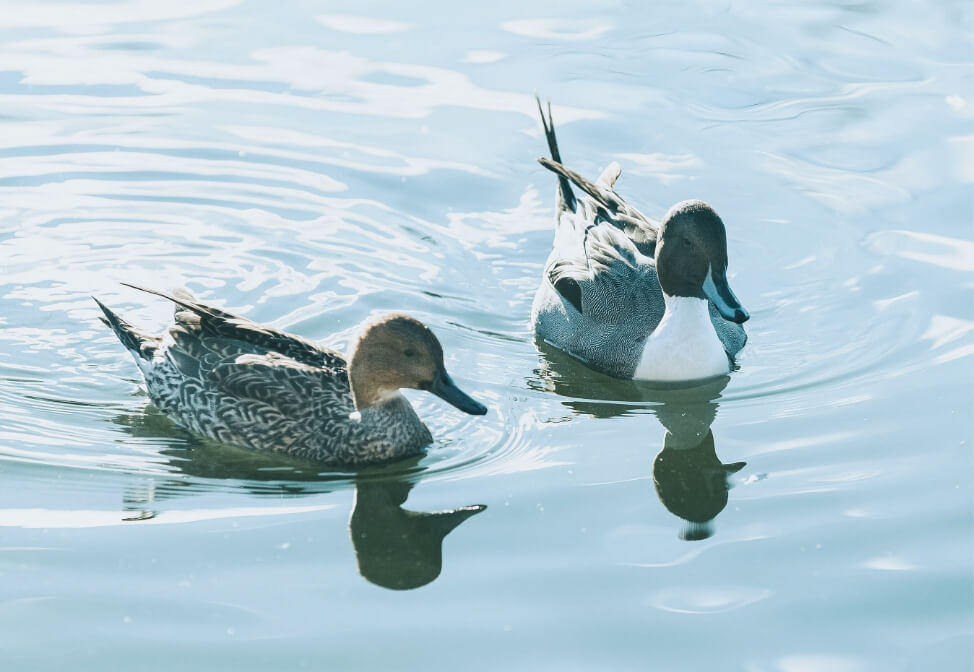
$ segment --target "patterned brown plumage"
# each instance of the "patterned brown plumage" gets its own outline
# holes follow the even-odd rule
[[[414,352],[431,353],[423,365],[395,378],[397,386],[368,385],[368,380],[384,380],[387,374],[363,359],[355,378],[366,381],[354,395],[349,384],[349,365],[341,354],[287,333],[201,303],[183,289],[170,294],[127,285],[169,299],[176,304],[174,324],[160,337],[143,334],[95,299],[110,326],[135,359],[142,372],[152,401],[178,424],[198,434],[222,443],[285,453],[330,464],[352,466],[396,459],[419,453],[433,438],[398,387],[427,388],[468,413],[481,414],[487,410],[455,387],[444,369],[440,344],[422,323],[403,315],[387,316],[367,327],[355,350],[371,351],[368,340],[395,350],[382,358],[381,366],[398,367],[402,358],[415,359]]]

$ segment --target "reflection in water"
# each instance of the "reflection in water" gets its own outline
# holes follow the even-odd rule
[[[414,484],[406,479],[377,479],[362,477],[356,480],[355,501],[349,522],[349,531],[357,559],[360,574],[370,582],[387,588],[401,590],[416,588],[431,582],[440,574],[442,562],[442,543],[445,536],[468,518],[484,510],[485,505],[474,505],[436,512],[418,512],[401,508]]]
[[[397,590],[414,589],[432,582],[441,572],[443,539],[466,519],[486,509],[485,505],[472,505],[436,512],[411,511],[402,507],[424,468],[419,466],[422,456],[364,469],[352,475],[323,471],[321,465],[292,458],[203,441],[183,432],[150,406],[144,414],[118,416],[115,421],[141,437],[179,436],[170,446],[160,451],[171,470],[193,478],[167,478],[161,482],[149,477],[125,493],[124,500],[127,522],[155,518],[154,502],[202,492],[210,488],[198,478],[242,481],[238,486],[255,495],[295,496],[327,492],[346,487],[350,481],[355,483],[355,499],[349,522],[349,532],[361,576],[376,585]]]
[[[713,534],[712,522],[728,503],[729,476],[746,466],[745,462],[723,464],[716,454],[711,426],[716,417],[719,397],[730,379],[724,376],[689,387],[662,386],[612,378],[589,369],[553,347],[539,342],[543,362],[536,373],[541,387],[572,399],[563,403],[577,412],[604,418],[628,414],[637,409],[646,409],[654,412],[665,430],[662,449],[653,460],[653,479],[659,499],[667,509],[687,522],[679,536],[686,540],[704,540]]]
[[[717,405],[714,401],[696,405],[682,405],[667,403],[656,409],[657,416],[666,429],[662,449],[656,456],[653,466],[653,478],[660,501],[668,510],[687,521],[680,535],[685,540],[698,540],[708,538],[713,534],[712,521],[725,507],[728,500],[728,476],[745,467],[745,461],[724,465],[716,455],[713,435],[709,427],[716,414]]]

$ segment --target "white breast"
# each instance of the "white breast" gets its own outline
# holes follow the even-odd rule
[[[656,329],[648,338],[633,377],[639,380],[666,381],[680,381],[700,379],[723,375],[729,372],[729,362],[722,344],[711,322],[707,301],[703,299],[666,296],[666,307],[664,315]]]

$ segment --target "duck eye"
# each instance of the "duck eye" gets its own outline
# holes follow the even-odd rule
[[[403,355],[408,358],[412,358],[416,354],[415,350],[411,348],[408,348],[403,351]]]
[[[682,238],[683,242],[686,247],[690,248],[694,247],[692,241],[688,238]]]

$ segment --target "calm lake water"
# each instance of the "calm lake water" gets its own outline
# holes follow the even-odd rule
[[[45,3],[17,0],[0,4],[0,655],[4,670],[735,670],[755,672],[971,670],[974,651],[974,457],[974,235],[974,11],[970,2],[638,3],[359,3],[351,9],[324,2],[268,3],[223,0]],[[425,458],[355,474],[327,472],[201,442],[174,426],[149,405],[133,362],[98,318],[94,294],[137,324],[160,331],[172,315],[168,302],[119,286],[124,281],[161,288],[184,285],[217,304],[344,350],[363,319],[396,309],[421,317],[440,335],[454,379],[491,409],[483,419],[463,415],[427,394],[408,394],[437,437]],[[623,165],[618,191],[651,216],[691,196],[712,202],[727,224],[732,287],[750,312],[749,341],[731,378],[697,390],[662,392],[602,377],[534,343],[528,322],[532,297],[552,239],[554,178],[534,161],[545,152],[533,91],[552,99],[565,163],[592,178],[612,159]]]

